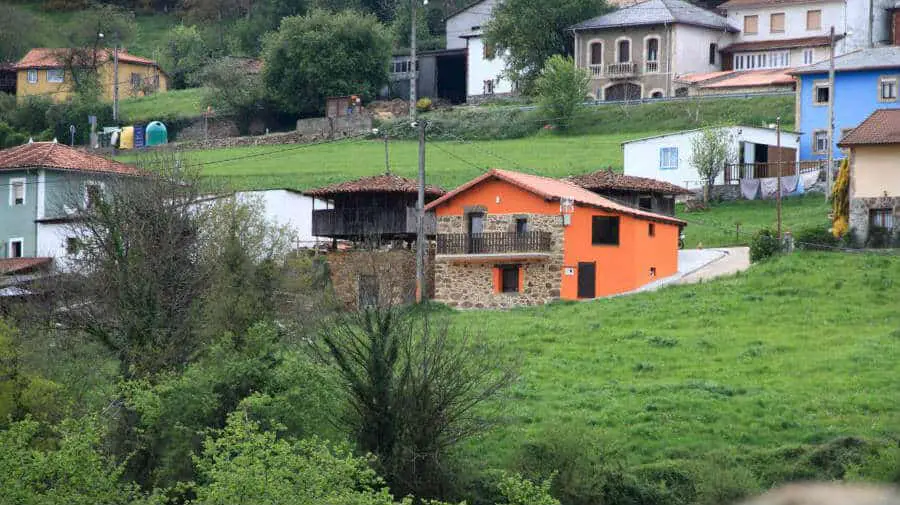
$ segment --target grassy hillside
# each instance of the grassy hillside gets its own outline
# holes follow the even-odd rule
[[[163,118],[182,117],[196,117],[202,114],[206,107],[204,97],[206,90],[202,88],[192,88],[194,89],[174,90],[163,93],[157,93],[146,97],[132,98],[120,101],[120,110],[123,116],[131,121],[145,121]]]
[[[657,292],[589,302],[557,303],[546,307],[498,312],[466,312],[453,314],[452,320],[522,359],[522,378],[510,395],[516,400],[504,404],[502,424],[472,447],[470,457],[497,468],[515,461],[529,444],[581,435],[617,454],[615,461],[633,465],[679,460],[701,460],[717,453],[756,466],[762,487],[786,477],[780,471],[806,475],[792,465],[801,459],[800,444],[818,444],[843,436],[888,438],[900,430],[900,404],[896,401],[900,378],[895,365],[900,357],[900,314],[889,300],[900,299],[900,256],[846,255],[823,253],[796,253],[755,267],[734,277],[699,285],[669,287]],[[806,464],[832,468],[848,463],[839,453]]]

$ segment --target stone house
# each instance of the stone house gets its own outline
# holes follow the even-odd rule
[[[647,211],[674,217],[675,213],[675,201],[678,196],[686,197],[694,193],[680,186],[668,182],[646,177],[631,176],[613,172],[611,168],[586,174],[569,177],[566,180],[600,195],[625,205]]]
[[[591,75],[591,94],[595,99],[612,101],[670,97],[687,93],[687,88],[677,92],[674,77],[679,74],[716,72],[720,70],[719,49],[732,41],[732,35],[739,30],[729,24],[724,16],[681,0],[647,0],[583,22],[572,27],[575,39],[575,62],[577,67],[588,69]]]
[[[560,299],[587,299],[630,291],[650,282],[676,273],[679,230],[687,223],[675,218],[626,206],[567,181],[503,170],[494,169],[433,201],[426,208],[435,212],[437,221],[436,252],[434,263],[434,299],[455,307],[470,308],[500,308],[541,304]]]
[[[840,147],[849,149],[850,179],[850,209],[849,224],[859,240],[866,240],[874,227],[882,228],[892,236],[896,236],[900,230],[900,151],[900,109],[878,109],[858,126],[849,132],[839,143]]]

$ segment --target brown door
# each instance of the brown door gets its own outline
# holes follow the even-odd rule
[[[593,262],[580,262],[578,265],[578,285],[577,292],[578,298],[587,299],[595,298],[596,294],[595,290],[596,270],[596,264]]]

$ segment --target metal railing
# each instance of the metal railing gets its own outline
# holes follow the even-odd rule
[[[644,67],[644,72],[647,73],[658,73],[659,71],[659,62],[657,61],[646,61]]]
[[[536,231],[522,233],[508,232],[501,232],[470,234],[437,234],[437,254],[494,254],[540,252],[549,252],[551,248],[552,237],[550,232]]]
[[[601,64],[590,64],[589,67],[592,77],[597,78],[602,76],[603,74],[603,65]]]
[[[606,70],[607,77],[621,77],[633,75],[637,73],[637,67],[632,61],[627,63],[616,63],[607,65]]]
[[[741,179],[756,179],[774,177],[779,175],[779,162],[767,162],[763,163],[738,163],[725,165],[724,172],[724,184],[735,184],[739,183]],[[780,176],[786,176],[798,175],[822,170],[827,165],[827,161],[823,160],[811,160],[807,161],[787,161],[781,162]]]

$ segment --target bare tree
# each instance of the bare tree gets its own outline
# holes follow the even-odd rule
[[[330,323],[322,331],[323,354],[327,355],[343,378],[350,409],[342,421],[352,430],[361,449],[376,455],[393,492],[403,495],[409,493],[422,497],[442,496],[445,490],[446,458],[449,449],[458,443],[488,428],[492,421],[485,415],[485,404],[495,397],[516,378],[513,368],[496,350],[464,334],[454,334],[446,321],[433,322],[426,309],[372,306]]]
[[[704,185],[703,196],[706,203],[709,199],[709,187],[714,184],[719,174],[723,171],[726,164],[734,163],[736,156],[733,147],[733,138],[729,129],[722,127],[704,128],[700,133],[692,138],[691,143],[692,147],[691,164],[697,171]]]

